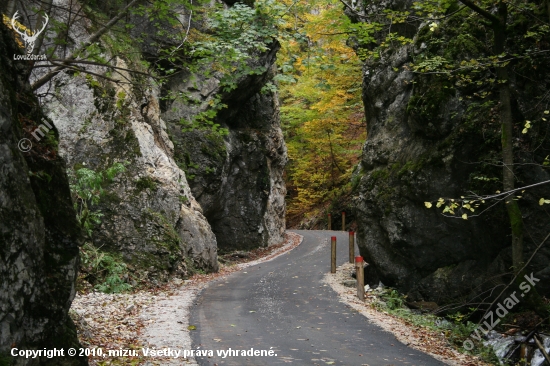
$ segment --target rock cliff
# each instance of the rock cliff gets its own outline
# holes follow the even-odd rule
[[[193,193],[200,204],[217,238],[219,247],[225,249],[248,249],[275,244],[282,241],[285,227],[285,198],[286,190],[282,175],[287,159],[287,155],[280,124],[278,98],[275,92],[261,92],[262,87],[273,77],[273,70],[278,44],[274,44],[270,52],[260,56],[253,62],[266,68],[266,73],[241,78],[232,93],[224,93],[219,90],[219,80],[214,77],[205,80],[196,75],[188,75],[184,78],[173,79],[168,86],[170,94],[184,93],[203,107],[196,108],[175,101],[167,107],[163,115],[175,142],[175,158],[193,177],[190,184]],[[221,95],[221,101],[228,106],[219,112],[215,119],[216,123],[228,131],[224,139],[218,133],[206,130],[181,131],[180,119],[189,119],[201,112],[215,97]]]
[[[14,61],[10,58],[20,52],[15,45],[11,32],[0,24],[0,125],[0,230],[0,364],[33,365],[86,365],[87,361],[78,357],[66,357],[27,359],[23,357],[11,358],[11,349],[45,349],[78,347],[76,330],[68,314],[71,303],[75,295],[75,282],[78,264],[78,247],[82,238],[72,205],[64,161],[57,154],[57,136],[53,135],[36,143],[31,133],[45,118],[36,98],[21,77],[26,71],[25,63]],[[29,142],[34,145],[30,152],[24,153],[18,148],[18,141],[23,138],[30,139],[20,146],[24,148]]]
[[[435,36],[426,23],[394,28],[401,34],[413,38],[414,42],[408,45],[394,45],[381,52],[379,59],[366,62],[364,66],[363,95],[368,127],[368,138],[364,145],[355,200],[358,226],[358,243],[362,255],[375,266],[384,284],[394,286],[409,294],[410,299],[423,299],[442,303],[477,294],[483,289],[502,282],[502,278],[490,279],[508,271],[511,265],[510,223],[503,205],[496,206],[479,216],[466,220],[444,217],[439,210],[425,208],[424,201],[435,201],[440,197],[459,197],[471,191],[481,194],[501,189],[502,168],[489,162],[500,160],[500,126],[498,119],[498,92],[484,100],[474,97],[490,90],[475,86],[457,87],[444,78],[414,73],[409,65],[426,53],[449,52],[465,52],[465,46],[461,44],[459,20],[451,21]],[[531,141],[519,132],[525,119],[533,119],[542,112],[536,96],[545,94],[550,76],[549,68],[539,67],[528,79],[516,74],[512,80],[518,156],[516,161],[525,164],[517,168],[518,187],[550,179],[549,171],[540,165],[548,153],[550,146],[547,138],[541,140],[538,150],[521,149]],[[550,195],[548,187],[525,191],[520,203],[526,226],[525,258],[550,230],[545,208],[538,205],[538,198]],[[538,291],[549,293],[550,268],[548,262],[550,251],[543,248],[529,267],[541,281]],[[411,1],[380,2],[382,7],[407,11]],[[491,51],[481,42],[467,52],[482,56]],[[357,22],[361,19],[350,14]]]
[[[265,246],[280,242],[285,226],[284,184],[282,178],[283,167],[286,161],[286,151],[279,124],[277,95],[272,92],[263,95],[260,90],[271,77],[277,47],[253,61],[266,66],[265,74],[242,78],[233,92],[224,94],[219,89],[217,75],[205,77],[201,72],[178,72],[163,85],[144,75],[152,70],[143,66],[145,58],[152,65],[158,62],[163,50],[180,42],[169,37],[158,37],[158,31],[173,32],[168,26],[134,14],[128,18],[135,25],[130,37],[113,32],[102,37],[98,45],[102,57],[115,67],[140,71],[144,74],[124,72],[114,73],[107,79],[95,76],[110,73],[106,68],[92,65],[86,66],[87,73],[61,72],[37,92],[43,93],[47,114],[58,128],[60,136],[60,152],[72,170],[86,167],[100,172],[116,162],[127,162],[127,171],[106,188],[107,194],[94,209],[102,212],[101,224],[93,231],[93,242],[97,247],[122,253],[127,262],[149,269],[151,275],[164,278],[170,273],[185,275],[189,266],[208,271],[218,271],[217,246],[232,249]],[[183,132],[180,120],[208,111],[214,98],[220,98],[228,107],[215,117],[215,122],[228,130],[227,134],[201,129]],[[84,18],[75,22],[68,34],[73,44],[79,44],[90,38],[89,21]],[[168,92],[185,92],[187,98],[175,100],[166,97]],[[193,21],[191,27],[202,27]],[[134,41],[143,35],[141,42]],[[62,19],[63,14],[54,15]]]
[[[0,25],[0,131],[0,157],[2,172],[0,184],[0,364],[11,363],[10,349],[64,348],[79,347],[74,326],[67,314],[75,294],[79,247],[85,241],[71,201],[67,173],[83,168],[101,172],[116,163],[124,163],[126,171],[104,186],[105,194],[90,209],[103,215],[87,240],[103,250],[120,253],[132,268],[146,269],[151,277],[163,279],[170,275],[188,275],[190,268],[208,271],[218,271],[217,251],[218,242],[226,249],[266,246],[280,242],[284,233],[285,189],[282,174],[286,158],[286,150],[279,124],[277,93],[260,89],[273,77],[273,65],[278,47],[275,43],[270,51],[254,57],[252,61],[265,68],[266,72],[241,78],[233,92],[221,92],[216,75],[207,77],[198,73],[174,76],[163,86],[150,77],[144,58],[152,62],[164,44],[138,43],[126,34],[109,32],[91,47],[94,60],[74,68],[68,67],[34,92],[22,78],[28,71],[28,63],[14,63],[9,57],[20,52],[13,41],[13,33]],[[62,58],[87,41],[106,16],[101,10],[84,7],[76,11],[87,15],[72,20],[66,33],[67,49],[58,48],[54,57]],[[200,129],[182,132],[179,119],[207,111],[214,96],[228,106],[215,117],[215,122],[228,131],[224,134]],[[88,363],[84,358],[58,358],[35,360],[17,359],[16,364],[72,365]],[[161,97],[168,90],[186,90],[201,101],[200,108],[192,101],[178,105]],[[49,21],[68,22],[65,0],[52,8]],[[29,152],[22,153],[16,144],[25,136],[33,146]],[[49,67],[33,69],[31,83],[48,73]],[[56,37],[55,30],[48,30],[43,47],[52,47]],[[45,135],[37,138],[31,134],[42,122],[49,127]],[[158,27],[145,22],[144,29]],[[81,5],[71,2],[72,10]],[[194,78],[193,86],[189,84],[189,76]],[[160,42],[172,42],[168,37]]]
[[[60,151],[72,168],[87,167],[96,170],[104,170],[115,162],[127,162],[127,171],[108,188],[108,193],[96,208],[103,214],[101,225],[94,230],[93,241],[96,246],[122,253],[126,260],[161,276],[174,272],[183,276],[188,270],[185,258],[190,258],[196,267],[215,272],[218,268],[216,239],[189,188],[185,174],[176,164],[172,156],[173,145],[166,133],[166,126],[160,116],[155,90],[145,90],[139,100],[132,88],[83,76],[70,75],[62,73],[55,77],[53,81],[57,86],[55,94],[45,102],[47,112],[60,132]],[[127,67],[126,63],[121,59],[117,59],[117,65]]]

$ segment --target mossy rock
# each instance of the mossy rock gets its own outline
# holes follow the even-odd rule
[[[159,232],[151,238],[148,243],[150,245],[148,249],[143,251],[129,253],[131,264],[139,268],[146,269],[152,266],[157,270],[164,270],[168,271],[172,270],[177,263],[183,260],[186,245],[182,242],[180,237],[171,222],[161,213],[150,209],[143,212],[140,221],[135,224],[138,231],[141,231],[140,226],[152,225]]]
[[[136,189],[135,193],[138,194],[143,191],[146,190],[156,191],[158,187],[157,188],[157,184],[151,177],[147,176],[148,177],[143,177],[136,181]]]

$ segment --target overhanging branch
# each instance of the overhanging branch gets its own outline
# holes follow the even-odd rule
[[[104,27],[91,36],[89,40],[73,51],[64,64],[57,67],[53,70],[47,74],[38,79],[36,82],[31,85],[32,90],[36,90],[45,84],[61,71],[67,67],[68,61],[76,60],[79,54],[92,44],[98,40],[102,36],[113,26],[121,19],[126,15],[126,13],[140,0],[133,0],[115,17],[108,22]]]
[[[463,4],[482,16],[490,21],[494,24],[500,24],[500,19],[494,15],[480,7],[472,1],[468,0],[460,0]]]

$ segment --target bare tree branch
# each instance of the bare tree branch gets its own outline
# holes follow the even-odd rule
[[[76,60],[80,53],[96,41],[121,19],[124,17],[131,7],[135,5],[139,0],[132,0],[117,16],[112,19],[101,29],[91,36],[89,40],[76,49],[67,59],[69,61]],[[64,64],[57,67],[53,70],[40,78],[31,86],[32,90],[36,90],[45,84],[61,71],[67,67],[67,61]]]
[[[494,15],[478,6],[473,1],[467,0],[460,0],[463,4],[482,16],[490,21],[494,24],[498,24],[500,23],[500,19]]]
[[[74,65],[63,65],[55,63],[54,62],[54,66],[63,66],[64,69],[67,69],[88,74],[101,78],[105,79],[117,84],[129,84],[131,85],[136,84],[130,81],[126,81],[118,80],[90,71],[80,68]]]
[[[542,247],[545,243],[550,237],[550,232],[544,239],[537,247],[534,251],[529,259],[528,259],[520,270],[514,272],[516,273],[512,279],[509,283],[491,303],[478,323],[479,325],[487,313],[495,304],[500,298],[503,294],[516,280],[519,275],[519,274],[523,273],[523,271]]]
[[[58,59],[47,59],[53,64],[59,66],[68,66],[72,64],[85,64],[103,67],[115,69],[146,76],[156,79],[159,78],[147,73],[131,69],[124,68],[98,62],[85,60]],[[37,68],[43,68],[52,67],[52,65],[44,64],[40,64],[35,66]]]

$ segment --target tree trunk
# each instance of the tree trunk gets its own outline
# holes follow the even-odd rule
[[[507,67],[503,65],[496,70],[499,88],[501,131],[502,129],[501,141],[503,165],[503,187],[504,191],[508,191],[514,188],[515,180],[513,168],[514,159],[513,156],[513,120],[511,106],[511,93],[509,81],[509,75]],[[512,231],[512,256],[514,272],[517,276],[517,286],[521,280],[521,271],[524,264],[523,255],[523,220],[520,208],[516,201],[510,197],[505,200]],[[506,32],[507,28],[507,4],[502,0],[498,4],[498,14],[496,15],[487,11],[480,7],[470,0],[460,0],[463,4],[467,6],[490,21],[494,35],[494,53],[498,56],[504,53],[507,36]],[[526,308],[532,309],[542,316],[546,316],[546,309],[537,290],[533,289],[525,298],[525,302]]]
[[[505,192],[514,189],[515,178],[513,168],[514,161],[513,156],[512,140],[513,128],[510,100],[510,88],[507,82],[500,85],[500,112],[502,131],[501,139],[503,163],[503,188]],[[512,254],[514,273],[518,273],[523,266],[524,262],[523,257],[523,220],[521,211],[517,202],[513,195],[506,198],[505,202],[511,226],[512,234]],[[507,80],[508,72],[503,67],[501,72],[497,73],[499,80]]]
[[[509,80],[509,76],[507,66],[497,67],[497,78],[499,83],[501,131],[501,139],[503,166],[503,188],[505,192],[514,189],[515,184],[513,146],[513,120],[511,106],[511,94]],[[521,212],[517,201],[513,200],[513,196],[509,196],[505,201],[508,214],[510,221],[512,233],[512,255],[514,271],[517,274],[523,266],[523,221]],[[493,23],[493,27],[495,43],[495,55],[504,54],[506,38],[507,4],[500,2],[498,12],[499,23]]]

